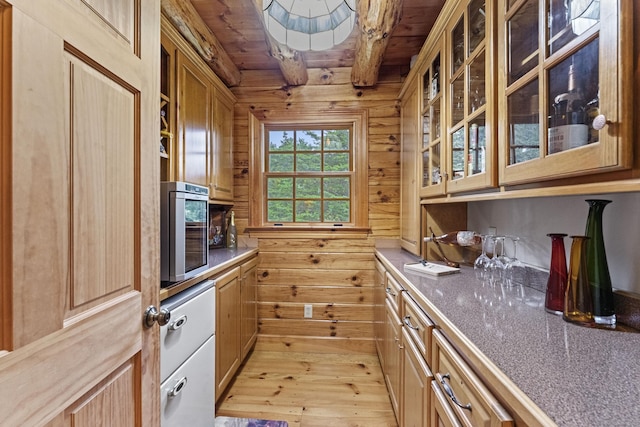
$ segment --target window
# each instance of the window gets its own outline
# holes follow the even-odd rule
[[[294,119],[286,120],[265,119],[262,123],[255,119],[252,128],[254,135],[253,170],[259,172],[252,175],[251,201],[256,203],[250,207],[250,227],[283,227],[328,229],[366,227],[368,214],[366,146],[366,113],[331,112],[310,116],[298,113]]]

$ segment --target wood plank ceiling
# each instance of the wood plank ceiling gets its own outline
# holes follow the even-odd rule
[[[356,86],[375,86],[378,80],[395,79],[408,73],[412,55],[418,54],[445,0],[357,0],[358,19],[355,27],[348,39],[340,45],[325,51],[299,52],[280,45],[268,36],[264,29],[260,12],[264,0],[162,0],[162,10],[217,74],[229,86],[241,86],[242,72],[246,70],[281,70],[284,84],[293,86],[306,84],[308,68],[351,68],[351,81]]]

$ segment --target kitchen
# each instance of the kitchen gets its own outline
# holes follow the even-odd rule
[[[160,43],[160,2],[132,2],[125,16],[139,18],[109,24],[109,8],[97,19],[95,10],[101,11],[100,2],[91,2],[93,10],[73,1],[60,5],[23,1],[0,2],[2,14],[2,182],[3,194],[2,341],[5,352],[0,360],[3,396],[13,393],[19,402],[42,401],[48,405],[5,407],[1,411],[37,425],[68,419],[76,401],[89,392],[139,383],[136,411],[138,424],[159,425],[158,328],[143,329],[139,319],[147,306],[159,306],[159,192],[140,190],[157,188],[161,172],[157,156],[157,100],[159,78],[160,60],[154,56]],[[243,71],[243,84],[230,90],[236,99],[233,109],[234,204],[240,247],[257,246],[261,255],[257,270],[283,289],[291,280],[278,276],[283,270],[319,267],[318,274],[329,276],[344,259],[355,260],[344,268],[354,283],[333,279],[334,287],[357,301],[356,285],[363,278],[372,284],[374,246],[396,244],[403,233],[401,220],[401,122],[398,99],[404,83],[401,78],[381,75],[375,88],[353,88],[350,70],[309,65],[309,80],[305,86],[284,86],[280,71]],[[366,197],[368,232],[339,230],[342,240],[328,232],[309,237],[309,231],[264,230],[248,220],[257,216],[252,169],[251,142],[264,119],[276,120],[276,113],[326,113],[350,109],[367,109],[368,162],[367,185],[358,194]],[[461,199],[467,206],[427,197],[419,211],[454,219],[450,224],[437,219],[438,231],[450,231],[463,226],[483,232],[492,225],[502,234],[518,233],[524,239],[522,258],[536,267],[548,268],[549,251],[548,232],[582,233],[586,216],[585,199],[595,193],[614,200],[604,216],[612,276],[621,290],[638,293],[636,260],[628,230],[636,230],[634,216],[638,203],[637,156],[634,152],[633,168],[585,179],[569,178],[552,198],[527,187],[493,201],[483,191]],[[330,329],[310,329],[306,336],[301,306],[316,302],[312,299],[294,302],[300,313],[293,329],[282,319],[262,317],[260,344],[273,349],[283,346],[280,336],[289,330],[303,348],[317,350],[319,337],[326,337]],[[375,352],[374,339],[352,332],[342,333],[340,322],[335,339],[327,343],[334,348]],[[92,109],[91,97],[83,97],[83,87],[103,91],[117,106],[107,120]],[[110,143],[100,145],[99,156],[84,148],[80,141],[95,139],[92,126],[105,123],[129,124],[102,128]],[[633,62],[626,70],[625,91],[638,79],[638,31],[633,30]],[[105,188],[128,188],[132,191],[108,192],[109,201],[99,197]],[[557,229],[547,230],[545,218],[558,218]],[[96,162],[96,157],[110,159],[99,168],[83,168]],[[49,366],[58,366],[63,379],[47,374]],[[357,262],[364,258],[371,268],[361,274]],[[623,22],[638,27],[638,11]],[[73,94],[80,107],[71,109],[74,103],[59,103]],[[136,29],[158,29],[136,39]],[[78,82],[73,91],[56,82]],[[450,213],[463,210],[466,224]],[[131,146],[140,150],[125,157]],[[318,264],[306,259],[316,253]],[[143,124],[135,125],[136,110]],[[640,109],[635,96],[633,112]],[[74,127],[67,126],[72,112]],[[633,133],[639,133],[635,119]]]

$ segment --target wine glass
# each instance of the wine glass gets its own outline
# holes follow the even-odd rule
[[[504,253],[504,242],[505,236],[493,236],[492,238],[494,242],[493,249],[493,256],[490,261],[487,268],[489,282],[493,285],[497,284],[502,282],[504,275],[504,270],[506,265],[504,261],[505,256]],[[498,255],[498,246],[500,246],[500,255]]]
[[[519,237],[515,236],[509,236],[508,238],[512,241],[513,245],[513,257],[511,257],[506,265],[505,270],[505,279],[504,283],[509,286],[524,285],[526,281],[527,273],[525,264],[517,258],[517,245],[520,239]]]
[[[486,272],[491,259],[487,256],[486,249],[486,242],[489,236],[487,235],[481,235],[482,242],[481,244],[482,248],[482,252],[480,256],[478,256],[474,262],[474,269],[476,273],[476,277],[480,278],[480,279],[484,278]]]

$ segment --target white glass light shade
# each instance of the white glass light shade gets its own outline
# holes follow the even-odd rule
[[[319,50],[325,50],[341,43],[349,36],[355,24],[355,0],[265,0],[264,19],[268,32],[280,43],[300,51]]]

